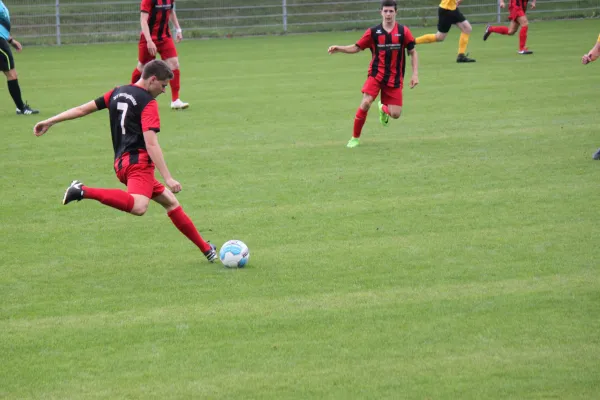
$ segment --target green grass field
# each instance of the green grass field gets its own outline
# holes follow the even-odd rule
[[[163,129],[159,136],[170,168],[185,189],[177,196],[204,236],[219,245],[232,237],[244,240],[252,250],[249,268],[232,271],[208,262],[155,205],[140,219],[89,201],[61,206],[63,191],[73,178],[98,187],[120,187],[112,170],[112,152],[106,112],[56,126],[45,137],[35,138],[31,132],[37,117],[16,116],[6,89],[0,97],[0,117],[3,139],[0,164],[4,175],[1,215],[0,336],[0,399],[595,399],[600,391],[600,273],[598,265],[598,163],[590,158],[600,144],[598,109],[600,63],[582,67],[580,58],[594,43],[598,33],[597,20],[532,23],[529,44],[535,56],[517,56],[518,37],[493,36],[482,42],[483,25],[475,26],[469,49],[477,64],[456,65],[457,30],[443,43],[419,46],[421,84],[414,90],[405,89],[404,117],[382,129],[373,109],[365,127],[361,147],[346,149],[370,55],[326,55],[328,44],[353,44],[363,32],[183,42],[179,48],[182,66],[182,99],[193,104],[186,112],[169,111],[170,94],[160,97]],[[15,57],[24,95],[44,118],[97,97],[115,85],[127,83],[136,58],[136,43],[54,48],[29,47]]]

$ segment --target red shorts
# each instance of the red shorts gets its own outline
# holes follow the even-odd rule
[[[135,194],[142,195],[149,198],[153,198],[163,193],[166,187],[156,179],[154,174],[155,168],[154,164],[131,164],[116,172],[118,179],[127,186],[127,192],[130,194]]]
[[[160,58],[164,60],[178,56],[174,42],[172,38],[166,37],[161,40],[154,42],[157,47],[157,52],[162,57]],[[147,43],[144,37],[142,36],[138,44],[138,60],[141,64],[145,64],[155,59],[156,57],[149,54],[147,47]]]
[[[509,5],[509,18],[507,18],[511,21],[515,21],[520,17],[525,17],[526,14],[524,9],[523,8],[515,6],[516,7],[510,7]]]
[[[386,105],[392,105],[401,106],[403,105],[402,88],[396,88],[383,85],[379,82],[373,77],[369,76],[364,84],[361,92],[370,95],[374,98],[376,98],[381,90],[381,102]]]

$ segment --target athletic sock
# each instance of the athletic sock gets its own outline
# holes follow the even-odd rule
[[[9,80],[7,81],[9,92],[16,106],[20,111],[24,108],[24,104],[21,96],[21,92],[20,87],[17,79],[13,80]]]
[[[355,116],[354,122],[353,133],[353,137],[358,139],[361,135],[362,129],[366,121],[367,116],[368,112],[363,110],[359,107],[358,109]]]
[[[83,194],[83,198],[96,200],[103,204],[128,213],[133,209],[134,203],[134,199],[132,195],[122,190],[117,189],[113,189],[91,188],[86,186],[82,186]]]
[[[461,33],[459,41],[459,48],[458,53],[461,54],[465,54],[467,49],[468,42],[469,40],[470,34]]]
[[[181,70],[177,69],[173,71],[174,76],[170,83],[172,96],[172,101],[176,101],[179,97],[180,85],[180,71]]]
[[[504,26],[490,26],[489,30],[490,32],[504,35],[508,35],[509,29],[508,27]]]
[[[527,37],[528,33],[528,26],[523,26],[525,27],[521,27],[520,34],[519,33],[520,45],[520,50],[522,50],[526,48]]]
[[[436,35],[434,34],[425,34],[427,35],[423,35],[415,39],[416,44],[422,44],[433,43],[437,41]]]
[[[200,249],[203,253],[209,251],[211,248],[209,244],[204,240],[196,228],[193,222],[183,210],[181,206],[180,206],[175,209],[167,213],[167,214],[179,231],[181,232]]]
[[[131,83],[134,84],[141,78],[142,74],[137,68],[135,68],[132,74],[132,79]]]

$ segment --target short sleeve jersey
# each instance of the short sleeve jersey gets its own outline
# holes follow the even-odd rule
[[[149,14],[148,24],[151,36],[154,41],[162,41],[165,37],[170,38],[171,34],[169,27],[169,21],[171,13],[175,6],[175,0],[141,0],[140,12]]]
[[[414,49],[415,45],[415,39],[408,27],[396,23],[393,29],[388,33],[381,24],[368,29],[357,43],[356,46],[363,50],[369,48],[372,54],[372,58],[369,66],[368,75],[374,77],[377,81],[386,86],[399,88],[403,86],[403,79],[405,70],[406,56],[406,52]]]
[[[137,154],[141,151],[146,152],[146,147],[143,133],[150,130],[158,133],[160,129],[160,120],[157,103],[153,96],[143,88],[135,85],[127,85],[118,87],[95,100],[98,110],[108,108],[115,160],[126,153]]]
[[[441,0],[439,7],[448,10],[456,10],[457,6],[457,1],[455,0]]]

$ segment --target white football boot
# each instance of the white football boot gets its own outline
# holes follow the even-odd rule
[[[181,110],[186,109],[189,107],[189,103],[182,102],[180,99],[174,100],[176,101],[171,102],[171,109],[176,110]]]

